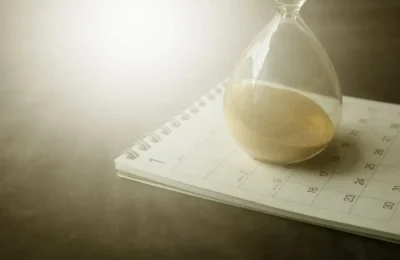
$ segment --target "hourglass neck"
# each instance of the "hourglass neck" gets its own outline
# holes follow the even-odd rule
[[[298,15],[298,13],[303,4],[307,1],[305,0],[275,0],[278,9],[281,14],[285,17],[289,17],[296,18]]]

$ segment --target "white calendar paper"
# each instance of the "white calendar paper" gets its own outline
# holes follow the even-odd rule
[[[222,82],[197,102],[157,130],[142,139],[115,160],[116,169],[119,176],[160,187],[233,205],[357,234],[400,243],[400,142],[398,137],[400,129],[400,105],[390,104],[347,97],[343,98],[343,118],[334,141],[327,147],[325,151],[312,160],[297,165],[283,166],[269,165],[254,160],[237,146],[228,131],[222,109],[224,88]]]

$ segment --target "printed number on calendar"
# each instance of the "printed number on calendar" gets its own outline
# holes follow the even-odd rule
[[[376,155],[382,156],[384,153],[384,149],[376,149],[374,152],[375,156]]]
[[[353,202],[355,198],[355,196],[353,195],[345,195],[344,201],[349,202]]]
[[[365,179],[359,178],[357,178],[357,180],[353,183],[363,186],[365,183]]]
[[[365,169],[374,170],[376,166],[375,164],[371,163],[366,163],[364,167]]]
[[[329,176],[329,173],[328,173],[324,171],[320,171],[320,174],[319,175],[323,177]]]
[[[307,191],[308,192],[313,193],[317,193],[318,189],[319,188],[313,187],[309,187]]]
[[[392,189],[393,191],[400,192],[400,185],[395,185]]]
[[[385,202],[383,206],[383,208],[389,210],[393,210],[393,209],[395,205],[393,202]]]
[[[149,162],[154,162],[162,164],[164,164],[164,162],[162,161],[151,158],[149,158]]]

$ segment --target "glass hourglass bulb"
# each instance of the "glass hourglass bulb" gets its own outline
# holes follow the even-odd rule
[[[341,119],[342,111],[342,97],[339,80],[329,58],[324,49],[311,31],[299,16],[299,11],[305,0],[276,0],[277,12],[250,44],[232,74],[224,95],[224,112],[228,127],[232,136],[241,148],[258,160],[271,163],[288,164],[300,162],[311,158],[323,151],[333,138]]]

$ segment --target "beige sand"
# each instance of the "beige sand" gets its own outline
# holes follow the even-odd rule
[[[283,164],[296,163],[311,158],[323,150],[333,138],[335,133],[335,127],[326,112],[315,102],[303,95],[289,89],[272,87],[265,85],[259,85],[247,84],[228,88],[225,98],[224,110],[227,121],[234,139],[237,141],[240,146],[256,159],[268,162]]]

